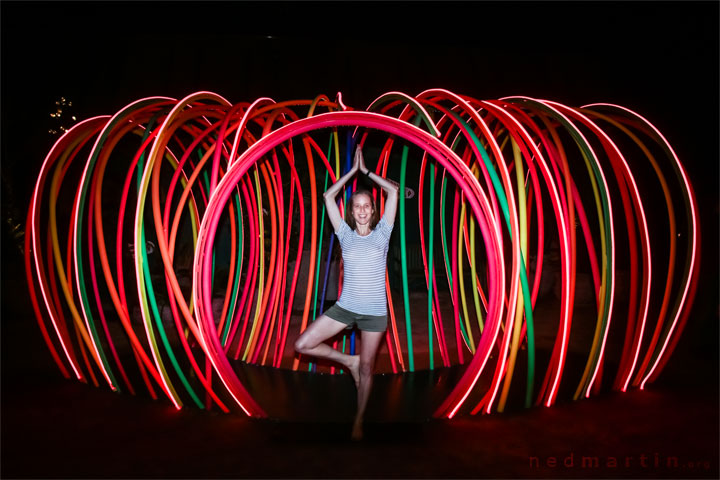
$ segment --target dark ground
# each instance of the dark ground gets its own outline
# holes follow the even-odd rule
[[[718,398],[717,369],[708,361],[684,362],[682,368],[669,368],[658,382],[646,390],[607,394],[577,402],[564,402],[552,407],[480,416],[460,416],[448,421],[411,418],[388,420],[377,399],[387,396],[398,376],[378,376],[367,416],[366,439],[358,444],[349,440],[353,391],[347,377],[328,376],[308,382],[309,374],[287,372],[290,385],[300,377],[307,398],[291,396],[276,400],[295,405],[311,397],[317,408],[326,404],[330,393],[339,405],[321,421],[253,420],[239,413],[225,414],[188,407],[178,412],[167,402],[114,393],[61,378],[46,361],[43,370],[26,368],[23,374],[3,374],[2,405],[2,478],[539,478],[718,478]],[[3,366],[29,361],[25,348],[3,349]],[[414,389],[406,387],[406,398],[427,393],[427,382],[418,382]],[[4,337],[29,327],[18,325],[3,329]],[[583,457],[593,457],[599,464],[583,464]],[[32,352],[40,358],[45,352]]]

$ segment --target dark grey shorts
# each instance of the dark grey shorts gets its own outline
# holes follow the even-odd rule
[[[386,330],[387,326],[387,315],[379,316],[360,314],[355,313],[345,309],[335,304],[324,312],[325,315],[332,319],[345,324],[350,328],[356,324],[361,331],[382,332]]]

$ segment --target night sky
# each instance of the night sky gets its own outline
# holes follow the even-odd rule
[[[703,221],[703,279],[696,309],[702,322],[688,325],[692,335],[709,326],[716,330],[699,345],[716,344],[718,276],[718,2],[314,2],[200,2],[1,2],[2,29],[2,116],[3,312],[12,287],[23,289],[22,282],[11,282],[21,271],[21,257],[11,233],[11,225],[24,222],[31,187],[43,159],[56,138],[47,131],[58,126],[49,116],[60,97],[73,101],[72,114],[79,119],[113,113],[142,96],[162,95],[179,98],[199,90],[214,91],[234,103],[269,96],[277,101],[341,93],[346,104],[361,110],[382,93],[395,90],[415,95],[426,89],[440,87],[481,99],[524,94],[575,106],[601,101],[621,104],[646,116],[665,134],[687,168],[697,190]]]

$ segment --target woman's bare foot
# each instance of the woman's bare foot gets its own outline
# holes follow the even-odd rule
[[[359,441],[363,439],[363,431],[362,420],[355,420],[354,425],[353,423],[353,428],[351,437],[353,441]]]
[[[350,358],[349,364],[347,365],[350,372],[354,380],[357,388],[359,386],[360,382],[359,365],[360,359],[359,355],[351,355]]]

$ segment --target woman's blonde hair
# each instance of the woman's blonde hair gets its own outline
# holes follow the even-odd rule
[[[364,189],[359,189],[352,194],[345,209],[345,222],[349,225],[352,230],[356,230],[356,223],[354,218],[352,215],[352,207],[355,198],[360,195],[366,195],[370,199],[373,210],[370,222],[370,228],[374,230],[380,219],[379,212],[376,206],[375,201],[371,192]]]

